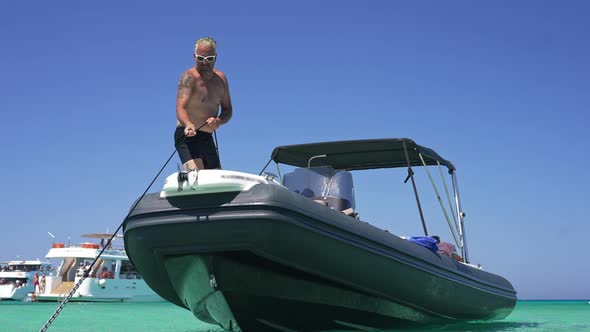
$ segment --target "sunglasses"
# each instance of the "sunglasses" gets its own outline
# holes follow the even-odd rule
[[[206,56],[199,55],[195,54],[196,60],[198,62],[202,62],[207,61],[205,62],[211,63],[215,62],[216,58],[216,55]]]

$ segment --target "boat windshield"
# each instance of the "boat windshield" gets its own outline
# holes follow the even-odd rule
[[[335,202],[333,207],[339,210],[343,210],[349,208],[355,208],[354,187],[351,173],[343,170],[335,170],[331,167],[327,166],[322,167],[296,168],[293,172],[285,174],[283,178],[283,184],[290,190],[312,199],[330,199],[330,202]]]

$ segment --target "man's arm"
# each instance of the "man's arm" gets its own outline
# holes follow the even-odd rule
[[[230,95],[228,82],[226,77],[223,73],[219,72],[219,75],[223,82],[225,86],[225,93],[222,99],[220,104],[221,108],[221,112],[219,116],[221,120],[221,124],[224,124],[228,122],[231,118],[233,114],[231,99]]]
[[[177,90],[176,111],[177,117],[179,121],[185,128],[185,135],[190,136],[194,136],[196,132],[194,125],[190,121],[190,119],[186,107],[190,99],[194,84],[195,80],[195,77],[187,72],[184,72],[181,76],[179,81]]]

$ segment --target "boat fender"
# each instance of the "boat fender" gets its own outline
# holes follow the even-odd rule
[[[105,288],[106,286],[106,281],[105,279],[101,279],[98,281],[98,285],[102,288]]]

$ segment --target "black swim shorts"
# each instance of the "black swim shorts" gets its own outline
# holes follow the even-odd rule
[[[192,137],[184,137],[184,131],[185,127],[177,127],[174,134],[175,146],[178,152],[180,158],[183,164],[192,159],[202,159],[205,169],[215,169],[220,168],[220,164],[213,138],[213,134],[198,130],[196,135]]]

